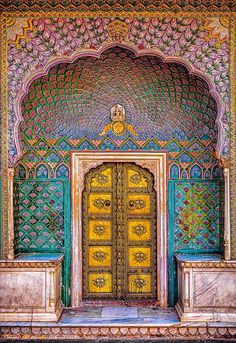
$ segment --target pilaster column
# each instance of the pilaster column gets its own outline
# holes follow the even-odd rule
[[[14,258],[14,217],[13,198],[13,186],[14,172],[14,168],[9,168],[8,171],[8,201],[9,199],[8,206],[8,254],[7,256],[9,260],[15,259]]]
[[[230,173],[229,168],[223,168],[225,185],[224,194],[224,256],[225,260],[230,260],[231,256],[231,248],[230,229],[230,186],[229,177]]]
[[[230,214],[231,236],[230,243],[231,259],[236,259],[236,19],[235,14],[230,17],[230,37],[229,41],[230,47],[230,62],[229,66],[230,84],[230,185],[229,189],[230,193]]]

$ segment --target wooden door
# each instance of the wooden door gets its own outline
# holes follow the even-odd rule
[[[92,170],[86,175],[85,184],[85,189],[83,193],[83,299],[90,299],[149,299],[157,299],[156,280],[156,206],[156,196],[153,186],[153,177],[150,172],[132,163],[106,163]]]

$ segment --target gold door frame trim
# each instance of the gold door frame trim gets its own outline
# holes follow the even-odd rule
[[[71,307],[78,307],[82,302],[82,241],[82,194],[84,187],[84,177],[91,169],[106,162],[132,162],[144,168],[147,168],[154,176],[154,187],[156,191],[157,215],[156,223],[157,237],[157,269],[159,277],[157,279],[157,295],[161,307],[167,307],[168,303],[168,276],[167,263],[168,259],[167,252],[167,175],[167,154],[163,152],[102,152],[95,151],[91,152],[71,152],[71,178],[72,222],[72,247],[71,251],[72,257],[71,265],[72,269],[71,274]]]

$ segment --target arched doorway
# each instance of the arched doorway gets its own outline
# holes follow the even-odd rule
[[[99,206],[102,201],[112,201],[108,198],[109,190],[111,195],[113,189],[119,189],[124,192],[120,197],[122,213],[127,224],[125,231],[121,226],[121,233],[126,232],[123,239],[120,240],[119,247],[123,244],[126,248],[141,247],[146,248],[149,242],[150,250],[150,267],[143,265],[143,271],[148,272],[152,281],[151,287],[149,292],[130,292],[130,294],[121,294],[120,297],[126,298],[147,299],[147,294],[150,300],[153,299],[163,307],[167,307],[168,287],[167,256],[167,181],[166,168],[167,158],[166,153],[160,152],[120,152],[100,152],[72,152],[71,156],[72,204],[72,263],[71,286],[72,306],[77,307],[84,301],[84,295],[91,299],[96,299],[96,294],[83,294],[83,289],[89,286],[89,278],[84,275],[85,271],[90,272],[94,270],[85,267],[86,261],[84,258],[83,247],[94,247],[93,241],[99,246],[99,241],[92,240],[90,243],[85,234],[84,225],[87,222],[83,218],[87,216],[88,231],[98,226],[93,222],[97,220],[101,212],[98,208],[96,214],[89,212],[90,216],[96,215],[89,219],[84,208],[86,204],[89,192],[96,194],[95,190],[96,188],[97,194],[104,194],[106,198],[100,200],[101,196],[96,196],[99,200]],[[129,230],[129,225],[133,230],[135,219],[143,220],[142,225],[146,220],[146,225],[150,225],[150,233],[151,239],[143,240],[136,244],[139,240],[128,239],[127,234]],[[96,175],[101,170],[104,175],[109,178],[111,171],[105,171],[107,166],[114,168],[113,173],[113,181],[114,187],[105,187],[103,186],[91,189],[92,178],[96,180]],[[148,214],[144,212],[132,214],[133,210],[129,210],[129,203],[139,199],[141,196],[150,198],[148,202],[150,207],[152,198],[152,208]],[[117,222],[118,216],[106,212],[102,219],[98,225],[105,225],[112,230],[116,231],[119,224]],[[143,175],[142,182],[143,187],[126,187],[127,178],[139,173]],[[138,273],[142,274],[142,267],[131,266],[126,269],[126,280],[133,273],[138,270]],[[122,177],[120,183],[117,183],[117,168],[124,177]],[[127,262],[126,267],[129,263],[127,251],[120,259]],[[114,294],[110,292],[106,292],[107,298],[114,298]],[[117,196],[115,196],[113,208],[117,207]],[[113,269],[106,265],[108,273]],[[96,198],[90,198],[89,201],[96,201]],[[90,178],[90,187],[86,186]],[[113,207],[107,202],[108,208]],[[106,246],[109,240],[104,240]],[[106,215],[107,222],[103,223]],[[94,203],[91,208],[94,212]],[[125,207],[125,199],[128,200]],[[102,176],[98,178],[107,179]],[[114,275],[116,280],[116,269]],[[102,228],[95,228],[96,231]],[[131,251],[131,255],[136,253]],[[156,251],[152,255],[151,251]],[[131,170],[128,172],[129,165]],[[89,254],[86,259],[89,260]],[[135,195],[136,199],[132,199]],[[136,293],[136,297],[132,296]],[[125,190],[126,198],[124,195]]]
[[[156,265],[156,198],[153,175],[147,170],[133,163],[105,163],[90,171],[85,177],[85,188],[83,192],[83,299],[110,299],[115,300],[142,299],[157,299]]]

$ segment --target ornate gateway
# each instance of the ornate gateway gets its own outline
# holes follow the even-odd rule
[[[85,189],[83,193],[83,299],[157,299],[156,280],[156,196],[153,186],[153,177],[150,172],[132,163],[106,163],[92,170],[86,175],[85,184]]]

